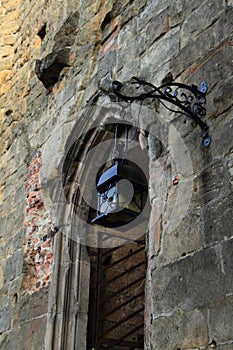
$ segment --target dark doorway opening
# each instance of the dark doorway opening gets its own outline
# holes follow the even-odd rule
[[[106,349],[115,350],[129,350],[144,349],[144,305],[145,287],[146,265],[145,240],[145,235],[143,237],[125,245],[110,249],[99,249],[90,248],[89,252],[91,259],[90,293],[88,323],[87,350],[102,350]]]

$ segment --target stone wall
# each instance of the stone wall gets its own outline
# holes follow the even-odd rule
[[[208,349],[215,346],[222,350],[233,350],[232,320],[233,316],[232,297],[233,293],[232,262],[232,197],[233,171],[232,138],[232,22],[233,4],[231,0],[177,0],[173,1],[137,0],[56,1],[2,0],[0,4],[0,46],[1,64],[0,117],[1,125],[0,256],[0,349],[85,349],[90,262],[85,247],[71,242],[76,230],[68,225],[68,238],[63,229],[64,217],[68,220],[72,205],[61,198],[59,181],[65,153],[77,130],[89,130],[95,122],[96,114],[88,107],[93,98],[102,106],[108,100],[104,93],[112,79],[126,81],[136,75],[157,85],[173,81],[199,85],[204,78],[208,83],[207,114],[204,118],[208,125],[212,141],[209,148],[203,148],[200,141],[200,130],[192,120],[170,113],[160,105],[148,108],[141,120],[141,127],[149,131],[149,136],[140,142],[148,147],[151,213],[148,219],[148,236],[147,243],[148,267],[146,283],[145,349],[168,350]],[[83,123],[80,111],[88,112]],[[71,180],[69,186],[73,189],[78,184]],[[87,141],[81,148],[88,150],[89,145]]]

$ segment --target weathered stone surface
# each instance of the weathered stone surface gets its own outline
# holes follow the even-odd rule
[[[169,9],[170,18],[170,22],[172,27],[178,24],[187,17],[189,13],[193,11],[200,6],[203,2],[204,1],[196,0],[192,0],[190,1],[186,0],[182,1],[178,0],[179,1],[172,2],[172,3]]]
[[[218,196],[221,197],[223,193],[228,196],[231,192],[230,188],[229,179],[230,176],[228,170],[220,160],[216,160],[209,166],[201,171],[200,175],[195,178],[193,184],[193,205],[201,206],[201,204],[204,204],[216,199]]]
[[[24,348],[25,350],[38,349],[43,349],[45,341],[44,336],[46,328],[46,323],[47,319],[46,315],[38,318],[34,319],[29,323],[25,323],[21,326],[21,330],[19,338],[17,342],[20,350],[20,348]]]
[[[207,56],[208,57],[210,52],[222,42],[223,42],[223,38],[227,38],[230,34],[232,30],[232,9],[226,13],[222,14],[218,21],[204,31],[195,39],[191,39],[179,52],[179,53],[172,62],[171,65],[172,70],[175,76],[181,73],[191,65],[203,59]],[[217,32],[216,36],[212,35]],[[205,45],[202,44],[205,43]]]
[[[218,346],[220,350],[232,350],[233,344],[231,341],[229,344],[221,345],[222,344],[218,345]]]
[[[2,305],[6,306],[7,305],[9,300],[8,301],[9,295],[9,284],[5,284],[0,288],[0,292],[1,304]]]
[[[13,2],[10,0],[4,0],[4,4],[3,2],[4,7],[8,10],[6,11],[11,11],[18,8],[20,5],[22,1],[23,0],[16,0]]]
[[[1,24],[0,29],[2,35],[11,35],[12,33],[16,33],[19,28],[19,21],[13,20],[12,20],[8,22],[3,22],[5,23]]]
[[[146,27],[148,23],[150,23],[151,20],[157,16],[159,16],[163,11],[167,12],[168,6],[169,5],[165,2],[161,3],[157,0],[149,0],[148,2],[147,0],[147,5],[144,9],[140,14],[140,19],[138,25],[139,32]]]
[[[14,314],[18,314],[19,316],[20,323],[25,323],[46,314],[47,313],[48,305],[48,288],[44,288],[39,291],[36,292],[28,297],[22,296],[20,300],[18,302],[17,308],[14,312]]]
[[[232,193],[230,195],[217,201],[212,204],[210,204],[204,208],[204,227],[207,245],[212,242],[219,241],[223,240],[232,236],[232,228],[233,206],[233,198]]]
[[[149,47],[161,36],[167,32],[168,32],[169,28],[169,19],[167,9],[166,9],[161,12],[153,17],[151,19],[147,24],[145,32],[145,46],[144,50]],[[138,46],[141,48],[142,44]],[[142,34],[142,36],[144,32],[143,30]]]
[[[203,79],[207,81],[210,91],[221,81],[229,78],[231,74],[233,67],[233,63],[231,59],[233,52],[233,48],[230,41],[226,41],[221,43],[213,50],[211,50],[210,54],[199,63],[195,63],[184,72],[183,76],[186,81],[190,84],[194,82],[199,85]],[[207,110],[207,118],[208,116],[208,108]]]
[[[4,350],[19,349],[18,347],[19,341],[19,334],[18,329],[14,328],[12,328],[10,333],[2,333],[4,334],[0,336],[0,345]]]
[[[170,222],[168,227],[164,225],[163,233],[163,237],[161,245],[161,252],[158,257],[158,264],[166,264],[174,261],[190,253],[198,250],[203,247],[202,234],[202,227],[201,218],[199,212],[191,212],[187,211],[185,216],[177,226],[175,221],[174,226],[174,230],[172,227],[174,223]]]
[[[223,301],[213,307],[209,309],[209,318],[210,336],[213,340],[214,338],[217,343],[217,344],[222,343],[229,341],[231,341],[232,337],[232,325],[233,305],[233,301],[232,297],[228,297],[230,298],[227,298]]]
[[[9,304],[2,309],[0,311],[0,333],[4,332],[10,329],[11,323],[11,307]]]
[[[0,68],[1,71],[8,70],[12,69],[11,68],[12,62],[12,58],[6,57],[5,59],[5,57],[1,59]],[[2,92],[3,94],[3,91]]]
[[[229,110],[221,116],[218,117],[216,122],[214,125],[213,131],[211,131],[211,135],[212,141],[213,143],[211,147],[213,156],[214,157],[216,158],[221,156],[221,154],[222,154],[227,157],[229,153],[229,150],[232,149],[233,145],[232,135],[233,125],[233,109]]]
[[[196,309],[190,312],[185,312],[181,311],[172,313],[158,318],[153,321],[153,326],[155,330],[154,335],[151,340],[153,345],[153,349],[167,350],[182,349],[193,349],[208,344],[208,331],[207,312]]]
[[[16,251],[18,252],[14,252],[6,261],[5,274],[5,280],[6,282],[11,281],[17,277],[22,273],[23,262],[23,258],[22,253],[21,251]]]
[[[154,291],[153,295],[154,301],[154,311],[156,316],[180,307],[183,310],[191,310],[197,308],[201,308],[207,305],[211,305],[223,299],[226,294],[232,289],[232,277],[230,273],[232,270],[230,259],[226,262],[226,268],[228,273],[223,273],[220,262],[220,257],[217,248],[207,248],[186,257],[172,264],[158,268],[153,271],[153,279]],[[230,244],[226,245],[226,249],[229,250]]]
[[[149,238],[150,254],[152,256],[154,256],[158,254],[161,248],[161,243],[162,227],[162,223],[161,212],[159,207],[160,201],[159,203],[153,202],[150,217],[149,225],[149,229],[151,233],[150,240]]]
[[[175,28],[169,31],[163,38],[153,44],[148,50],[146,55],[142,58],[141,62],[141,66],[142,76],[147,76],[148,71],[152,72],[152,73],[167,62],[171,60],[178,52],[179,48],[179,29]]]
[[[231,42],[232,40],[232,27],[233,21],[232,17],[233,11],[233,6],[229,6],[231,7],[227,7],[227,9],[225,12],[221,13],[221,17],[220,17],[219,21],[216,22],[216,44],[219,43],[226,41],[224,39],[224,38],[228,38]]]
[[[0,288],[2,288],[5,282],[4,275],[5,264],[6,266],[5,261],[6,260],[1,260],[0,263],[0,269],[1,267],[0,274]],[[2,253],[2,248],[0,252]],[[5,254],[4,250],[3,251]],[[4,258],[3,254],[2,255]]]
[[[12,35],[5,36],[0,39],[0,42],[2,46],[7,45],[12,45],[14,44],[16,39],[16,35],[10,34]]]
[[[195,37],[207,28],[217,20],[220,15],[225,9],[224,2],[220,1],[212,0],[206,0],[196,9],[192,12],[187,17],[183,23],[181,31],[181,47],[187,44],[191,37]]]
[[[216,118],[216,117],[224,112],[232,106],[232,98],[231,93],[233,86],[233,79],[231,76],[230,78],[221,83],[218,84],[209,96],[207,106],[209,113],[209,117],[212,118]]]
[[[10,70],[2,70],[4,71],[0,72],[0,81],[1,83],[5,83],[5,82],[9,76],[10,72]]]
[[[221,251],[223,263],[223,270],[226,275],[231,279],[231,283],[229,286],[228,292],[232,291],[233,282],[232,275],[233,257],[233,255],[231,254],[233,246],[233,238],[230,239],[224,242],[222,242],[221,247]]]
[[[24,203],[21,202],[18,207],[12,210],[9,215],[6,215],[5,228],[5,237],[10,237],[16,232],[23,226],[24,218],[24,214],[23,210],[24,206]],[[17,221],[16,222],[16,217],[19,220]],[[11,231],[10,229],[11,226]]]

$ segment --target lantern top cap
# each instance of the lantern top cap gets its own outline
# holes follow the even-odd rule
[[[103,173],[99,178],[97,184],[97,189],[100,193],[106,190],[113,184],[114,184],[120,180],[125,179],[131,182],[136,186],[148,187],[147,186],[147,180],[145,175],[140,169],[137,165],[131,162],[122,160],[120,161],[116,159],[115,158],[114,163],[114,164]]]

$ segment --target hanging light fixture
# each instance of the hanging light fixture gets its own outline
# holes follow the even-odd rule
[[[129,129],[132,127],[124,122],[115,123],[114,143],[113,158],[110,165],[106,163],[104,169],[100,170],[97,176],[97,182],[98,202],[97,206],[96,217],[92,219],[91,223],[111,228],[122,226],[131,222],[141,213],[146,203],[148,194],[148,189],[147,178],[141,169],[133,162],[127,159]],[[124,136],[124,141],[119,137],[123,134]]]
[[[92,216],[91,223],[106,227],[113,228],[122,226],[131,222],[142,212],[146,204],[148,195],[148,184],[146,176],[140,168],[133,162],[127,160],[127,156],[129,139],[129,131],[131,127],[123,120],[115,123],[114,140],[114,147],[112,161],[101,168],[97,176],[96,186],[98,194],[98,200],[97,209],[94,217]],[[204,80],[201,84],[200,89],[194,85],[189,86],[181,83],[175,83],[165,84],[160,87],[154,85],[134,76],[128,83],[123,84],[119,81],[113,81],[110,85],[110,94],[114,94],[117,102],[125,102],[130,103],[135,101],[141,104],[146,100],[152,102],[156,100],[160,101],[166,108],[172,112],[184,115],[195,121],[201,129],[202,143],[204,147],[209,147],[211,140],[208,134],[208,125],[200,119],[206,114],[205,104],[208,85]],[[171,104],[179,109],[169,108]],[[125,89],[131,93],[124,94]],[[124,142],[122,142],[122,135],[124,135]],[[132,89],[136,93],[132,94]]]

